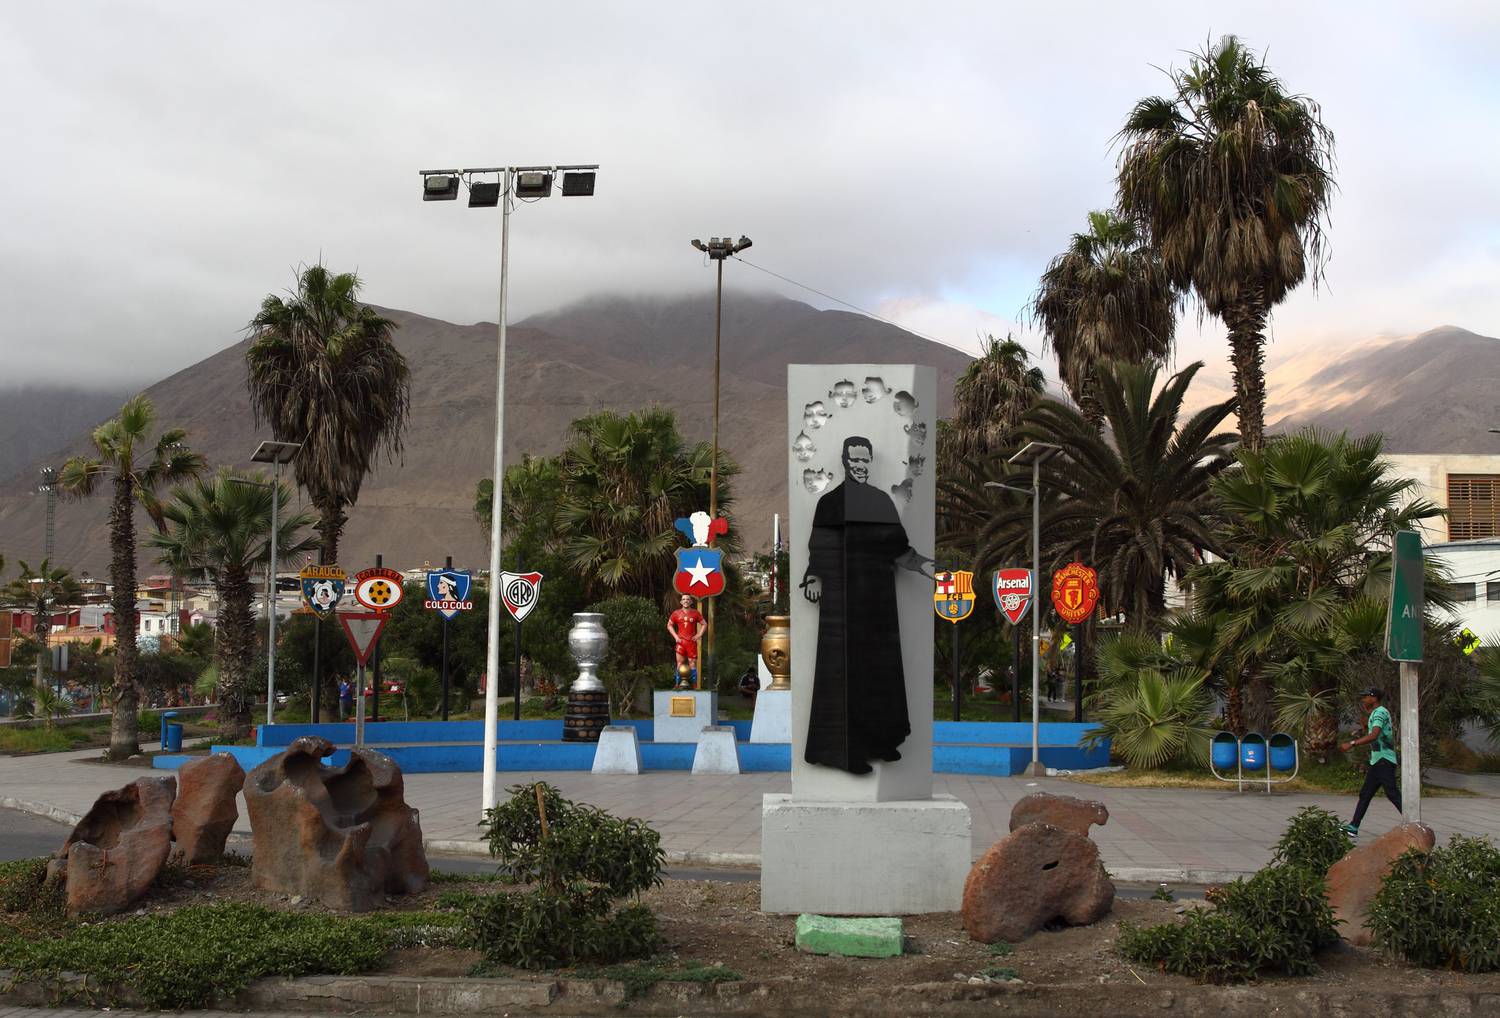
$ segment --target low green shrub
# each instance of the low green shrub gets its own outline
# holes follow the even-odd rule
[[[602,885],[577,883],[560,890],[541,885],[524,892],[502,892],[482,898],[468,910],[476,947],[493,963],[532,969],[565,967],[584,963],[609,964],[652,955],[663,945],[654,914],[642,904],[629,904],[611,912],[614,895]]]
[[[1352,843],[1343,828],[1341,820],[1332,812],[1310,805],[1295,814],[1274,849],[1273,857],[1276,862],[1304,866],[1323,874],[1349,851]]]
[[[1412,849],[1396,860],[1370,905],[1367,923],[1377,944],[1411,964],[1477,973],[1500,970],[1500,853],[1488,839],[1454,836],[1446,847],[1437,847],[1425,855]]]
[[[45,881],[48,858],[40,857],[0,863],[0,912],[27,915],[36,918],[59,918],[65,910],[64,888],[59,882],[48,886]]]
[[[1315,952],[1338,939],[1333,912],[1326,899],[1323,874],[1303,866],[1280,864],[1265,868],[1247,880],[1237,880],[1212,894],[1213,910],[1191,910],[1181,923],[1123,928],[1118,948],[1128,960],[1156,964],[1164,971],[1190,976],[1209,982],[1244,982],[1269,969],[1299,976],[1315,971]]]

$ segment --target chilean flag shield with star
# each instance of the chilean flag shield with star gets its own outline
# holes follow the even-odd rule
[[[674,587],[679,593],[697,597],[715,597],[725,590],[725,577],[722,566],[722,550],[703,547],[676,549],[677,570],[673,578]]]

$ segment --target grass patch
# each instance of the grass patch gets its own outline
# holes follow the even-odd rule
[[[575,969],[571,974],[579,978],[621,981],[624,987],[624,999],[628,1001],[643,996],[660,982],[679,982],[712,983],[742,981],[743,975],[720,965],[706,966],[695,964],[681,964],[652,960],[601,967],[587,967]]]
[[[1221,791],[1235,786],[1215,779],[1206,767],[1198,767],[1182,764],[1172,764],[1154,769],[1127,768],[1121,771],[1095,773],[1084,771],[1066,775],[1067,780],[1104,787],[1205,789]],[[1284,791],[1347,794],[1358,794],[1365,775],[1350,762],[1336,757],[1325,764],[1305,758],[1296,781],[1274,784],[1273,788]],[[1472,796],[1472,792],[1424,784],[1421,791],[1424,797],[1453,797]],[[1256,788],[1255,778],[1248,778],[1246,789]]]
[[[95,744],[98,730],[95,726],[70,725],[50,728],[5,726],[0,732],[0,753],[13,755],[72,751]]]
[[[502,878],[498,872],[490,871],[475,873],[467,873],[432,870],[429,875],[429,881],[433,884],[458,884],[499,882]]]
[[[1009,942],[1001,940],[989,945],[989,954],[995,957],[1003,957],[1010,956],[1013,952],[1014,948]]]
[[[1002,981],[1007,981],[1020,978],[1018,972],[1014,967],[994,966],[990,966],[980,970],[979,974],[987,978]]]

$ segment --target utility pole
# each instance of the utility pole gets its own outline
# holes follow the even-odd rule
[[[711,519],[718,519],[717,487],[719,438],[721,339],[723,276],[724,261],[753,245],[751,239],[743,235],[736,242],[727,237],[713,237],[706,244],[697,238],[691,241],[693,247],[703,252],[716,263],[717,277],[715,316],[712,441],[709,515]],[[709,689],[717,689],[716,647],[715,642],[715,599],[709,598],[707,607],[706,650]],[[702,684],[702,663],[700,659],[700,689]]]
[[[38,490],[46,498],[45,507],[44,558],[51,564],[55,553],[55,515],[57,495],[57,470],[51,466],[40,469],[41,480]]]

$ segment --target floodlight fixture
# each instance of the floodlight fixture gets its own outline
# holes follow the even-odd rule
[[[550,171],[542,170],[529,170],[516,173],[514,191],[517,198],[541,198],[550,196],[552,187],[553,175]]]
[[[591,171],[570,171],[563,174],[562,196],[590,196],[594,195],[596,172]]]
[[[423,201],[448,201],[455,200],[458,195],[460,180],[455,172],[440,172],[423,174]]]
[[[711,237],[706,244],[697,238],[690,242],[695,249],[705,252],[712,261],[721,261],[752,246],[752,241],[743,234],[738,241],[733,241],[729,236],[719,237]]]
[[[302,447],[302,443],[271,441],[261,441],[251,458],[251,462],[266,463],[281,465],[289,463]]]
[[[497,206],[500,198],[501,184],[497,181],[471,181],[469,185],[469,194],[468,207],[473,208],[488,208]]]

